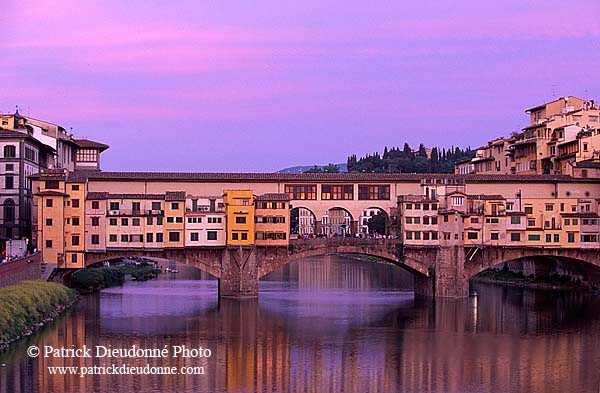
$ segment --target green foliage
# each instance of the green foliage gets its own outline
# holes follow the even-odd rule
[[[2,288],[0,288],[0,343],[7,343],[21,336],[26,332],[41,322],[52,313],[61,305],[65,305],[71,302],[75,299],[76,295],[75,291],[56,283],[40,281],[25,281],[18,284]]]
[[[321,167],[314,165],[314,167],[304,172],[305,173],[339,173],[340,171],[339,167],[333,163],[329,163],[328,165]]]
[[[430,156],[427,155],[427,150],[423,144],[420,144],[416,154],[406,142],[402,148],[395,147],[389,148],[386,145],[382,157],[377,152],[372,155],[367,155],[359,159],[354,155],[349,156],[347,161],[348,167],[348,172],[400,173],[454,173],[454,163],[474,157],[475,152],[469,148],[463,150],[459,148],[441,149],[434,147],[431,150]]]
[[[367,225],[369,229],[369,233],[373,234],[376,233],[382,235],[386,233],[386,214],[380,211],[377,215],[373,216],[368,220]]]
[[[122,284],[126,275],[130,275],[135,280],[146,280],[155,277],[159,271],[153,265],[149,264],[133,265],[135,264],[128,264],[116,267],[91,268],[79,270],[72,275],[71,282],[71,286],[80,292],[87,293],[92,292],[109,287]]]

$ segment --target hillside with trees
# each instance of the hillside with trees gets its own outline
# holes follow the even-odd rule
[[[378,152],[371,155],[370,154],[360,158],[355,155],[348,157],[347,166],[349,172],[399,173],[453,173],[455,163],[474,157],[475,151],[469,147],[463,150],[459,148],[441,149],[434,147],[429,154],[423,144],[420,144],[419,149],[414,151],[406,142],[402,149],[395,147],[389,148],[386,146],[381,156]]]

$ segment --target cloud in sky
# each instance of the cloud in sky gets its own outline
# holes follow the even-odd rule
[[[355,3],[346,1],[271,1],[214,3],[189,1],[167,2],[160,1],[94,2],[34,0],[4,5],[0,20],[0,48],[3,58],[0,68],[5,93],[0,98],[0,111],[11,111],[17,103],[27,114],[73,127],[75,132],[112,144],[103,163],[107,169],[150,170],[273,170],[290,165],[342,161],[351,153],[362,154],[405,142],[447,145],[479,143],[522,127],[527,120],[522,111],[526,107],[566,94],[600,98],[600,89],[589,67],[599,61],[600,5],[595,1],[443,1]],[[140,155],[135,161],[130,160],[132,148]]]

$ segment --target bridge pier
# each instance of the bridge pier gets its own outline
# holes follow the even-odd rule
[[[256,248],[252,247],[229,247],[224,250],[221,257],[221,275],[219,279],[219,297],[226,298],[254,298],[258,297],[258,285],[259,277]]]
[[[414,287],[415,295],[428,297],[441,298],[456,298],[467,297],[469,287],[468,281],[465,276],[465,271],[464,267],[465,261],[465,252],[463,246],[457,245],[455,246],[440,246],[437,251],[434,267],[429,269],[429,276],[425,276],[415,275],[414,282]]]

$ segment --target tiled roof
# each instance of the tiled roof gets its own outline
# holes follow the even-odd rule
[[[600,161],[594,160],[585,160],[583,161],[577,162],[576,165],[577,168],[600,168]]]
[[[45,191],[43,191],[36,193],[36,195],[41,196],[68,196],[68,194],[59,191],[55,191],[47,190]]]
[[[493,194],[487,195],[482,194],[480,195],[469,195],[468,194],[467,199],[472,200],[504,200],[505,198],[501,195],[491,195]]]
[[[97,149],[103,151],[109,148],[109,146],[105,144],[98,142],[86,139],[73,139],[74,143],[81,148],[92,149]]]
[[[600,179],[587,179],[575,178],[565,175],[502,175],[470,174],[466,175],[454,174],[420,174],[398,173],[196,173],[174,172],[110,172],[82,170],[69,173],[68,182],[83,182],[87,180],[104,181],[177,181],[218,182],[341,182],[367,182],[371,183],[400,182],[417,182],[423,180],[444,179],[459,180],[476,183],[495,182],[600,182]]]
[[[289,201],[290,199],[289,195],[284,193],[269,193],[257,196],[256,196],[255,200],[258,201]]]
[[[184,191],[167,191],[166,193],[165,200],[168,201],[184,201],[186,198],[186,192]]]
[[[88,192],[86,199],[89,200],[93,200],[116,199],[165,199],[165,194],[114,194],[106,192]]]

